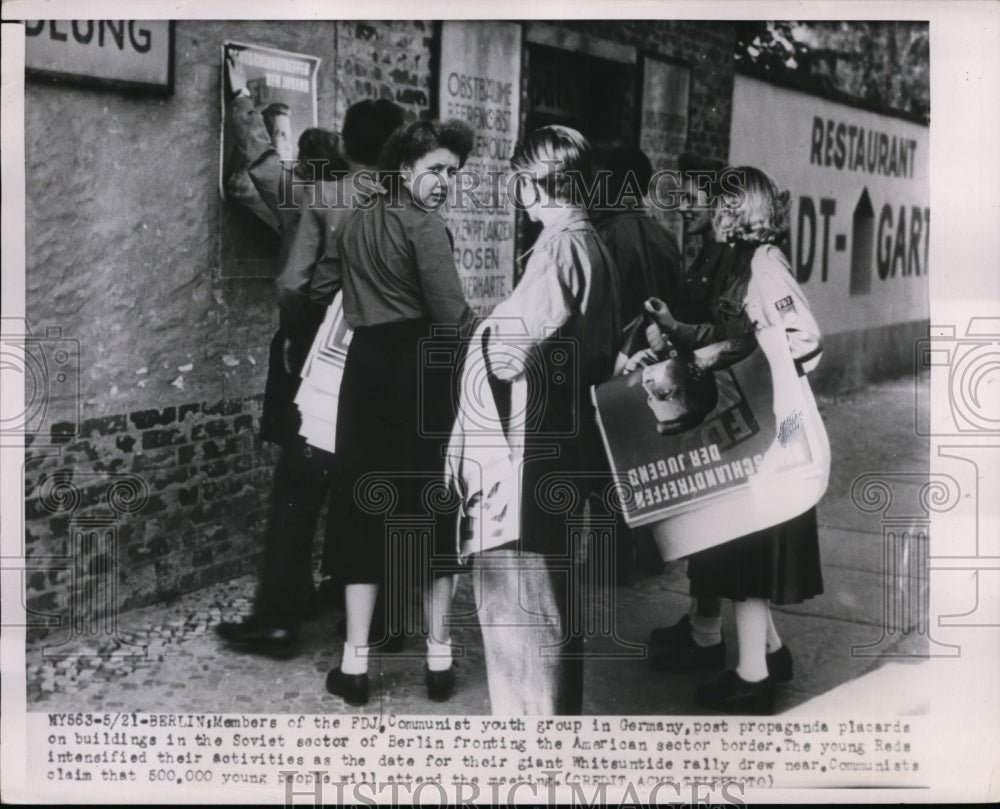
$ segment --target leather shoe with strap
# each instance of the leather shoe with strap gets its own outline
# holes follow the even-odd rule
[[[215,627],[216,633],[223,639],[232,644],[239,651],[285,658],[293,656],[297,649],[297,632],[294,627],[272,623],[256,616],[250,616],[241,622],[222,622]]]
[[[766,660],[769,678],[774,684],[780,684],[789,682],[793,677],[793,663],[791,654],[787,645],[783,645],[773,652],[766,654]]]
[[[354,706],[364,706],[369,700],[369,681],[367,673],[359,674],[344,674],[339,666],[328,671],[325,683],[326,690],[330,693],[340,697],[348,704]]]
[[[456,682],[454,662],[448,669],[440,671],[434,671],[425,668],[425,681],[427,689],[428,698],[433,701],[438,702],[443,702],[448,700],[452,694]]]
[[[653,647],[650,656],[650,665],[654,670],[670,672],[685,672],[709,670],[720,668],[726,663],[726,648],[723,641],[709,646],[701,646],[694,641],[690,616],[686,614],[672,626],[654,629],[650,634],[649,645]]]
[[[650,654],[650,665],[655,670],[673,672],[686,672],[719,668],[724,665],[726,657],[724,642],[705,647],[697,645],[693,639],[690,615],[685,615],[672,626],[656,628],[650,633],[648,644],[653,647]],[[773,652],[766,654],[766,663],[770,680],[775,684],[788,683],[793,677],[793,660],[787,645],[783,645]]]
[[[694,700],[697,704],[729,714],[738,715],[757,715],[768,716],[774,714],[775,691],[773,681],[768,677],[758,682],[748,682],[742,679],[734,669],[724,673],[716,682],[701,685],[695,690]]]

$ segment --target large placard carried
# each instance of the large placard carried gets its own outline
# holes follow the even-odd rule
[[[466,298],[477,313],[486,314],[513,289],[515,212],[508,195],[509,161],[516,141],[520,115],[521,27],[519,23],[470,21],[445,21],[441,28],[439,95],[438,106],[440,117],[461,119],[473,128],[475,137],[473,149],[445,217],[455,241],[454,253]]]
[[[628,496],[622,498],[625,520],[630,526],[650,525],[664,560],[672,560],[785,521],[815,506],[827,488],[830,458],[829,443],[808,383],[797,372],[789,353],[783,328],[767,328],[757,333],[758,349],[740,363],[702,377],[692,376],[686,362],[677,357],[617,377],[593,389],[598,421],[612,469]]]

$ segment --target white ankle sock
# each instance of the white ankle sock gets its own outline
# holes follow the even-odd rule
[[[354,675],[367,673],[368,667],[368,658],[369,648],[367,645],[363,646],[356,646],[349,642],[345,642],[341,664],[341,671],[345,674],[349,674]]]
[[[750,598],[735,603],[736,623],[739,647],[739,662],[736,668],[737,673],[745,682],[759,682],[768,676],[765,656],[768,606],[766,600],[757,598]]]
[[[721,633],[722,620],[720,616],[708,617],[704,616],[694,615],[692,618],[692,638],[696,645],[703,647],[713,646],[721,642],[722,638]]]
[[[427,642],[427,666],[430,671],[444,671],[451,667],[452,661],[452,645],[450,640],[443,643],[439,643],[432,640],[428,637]]]

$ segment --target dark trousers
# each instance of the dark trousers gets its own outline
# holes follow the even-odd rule
[[[299,436],[283,445],[275,468],[271,504],[262,565],[254,613],[259,617],[283,625],[296,623],[307,603],[313,599],[312,554],[313,540],[322,506],[328,495],[334,475],[334,456],[309,445]],[[332,520],[328,518],[328,545],[336,529],[329,530]],[[324,555],[335,556],[335,548],[324,549]]]
[[[284,366],[284,347],[286,336],[280,329],[271,341],[260,433],[261,440],[278,444],[282,448],[274,473],[270,511],[255,609],[259,617],[282,624],[296,623],[303,608],[313,598],[312,559],[313,540],[324,501],[329,497],[323,553],[322,571],[331,576],[338,567],[340,533],[336,524],[338,471],[337,456],[307,445],[298,433],[301,421],[294,399],[300,383],[299,373],[289,373]],[[303,361],[319,323],[311,323],[294,342],[297,364]]]

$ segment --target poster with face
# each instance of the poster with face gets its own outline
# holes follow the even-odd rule
[[[826,487],[830,459],[827,439],[807,382],[796,374],[782,329],[770,328],[758,332],[758,347],[747,358],[724,370],[700,373],[692,368],[690,356],[678,355],[615,378],[593,389],[599,425],[611,465],[621,487],[624,517],[630,526],[651,525],[664,559],[673,559],[782,522],[815,506]]]
[[[306,128],[317,126],[317,71],[321,60],[317,57],[235,42],[224,42],[222,46],[221,127],[219,174],[220,193],[225,203],[221,224],[220,273],[222,277],[276,277],[278,242],[283,225],[280,201],[283,173],[289,171],[296,157],[298,138]]]

